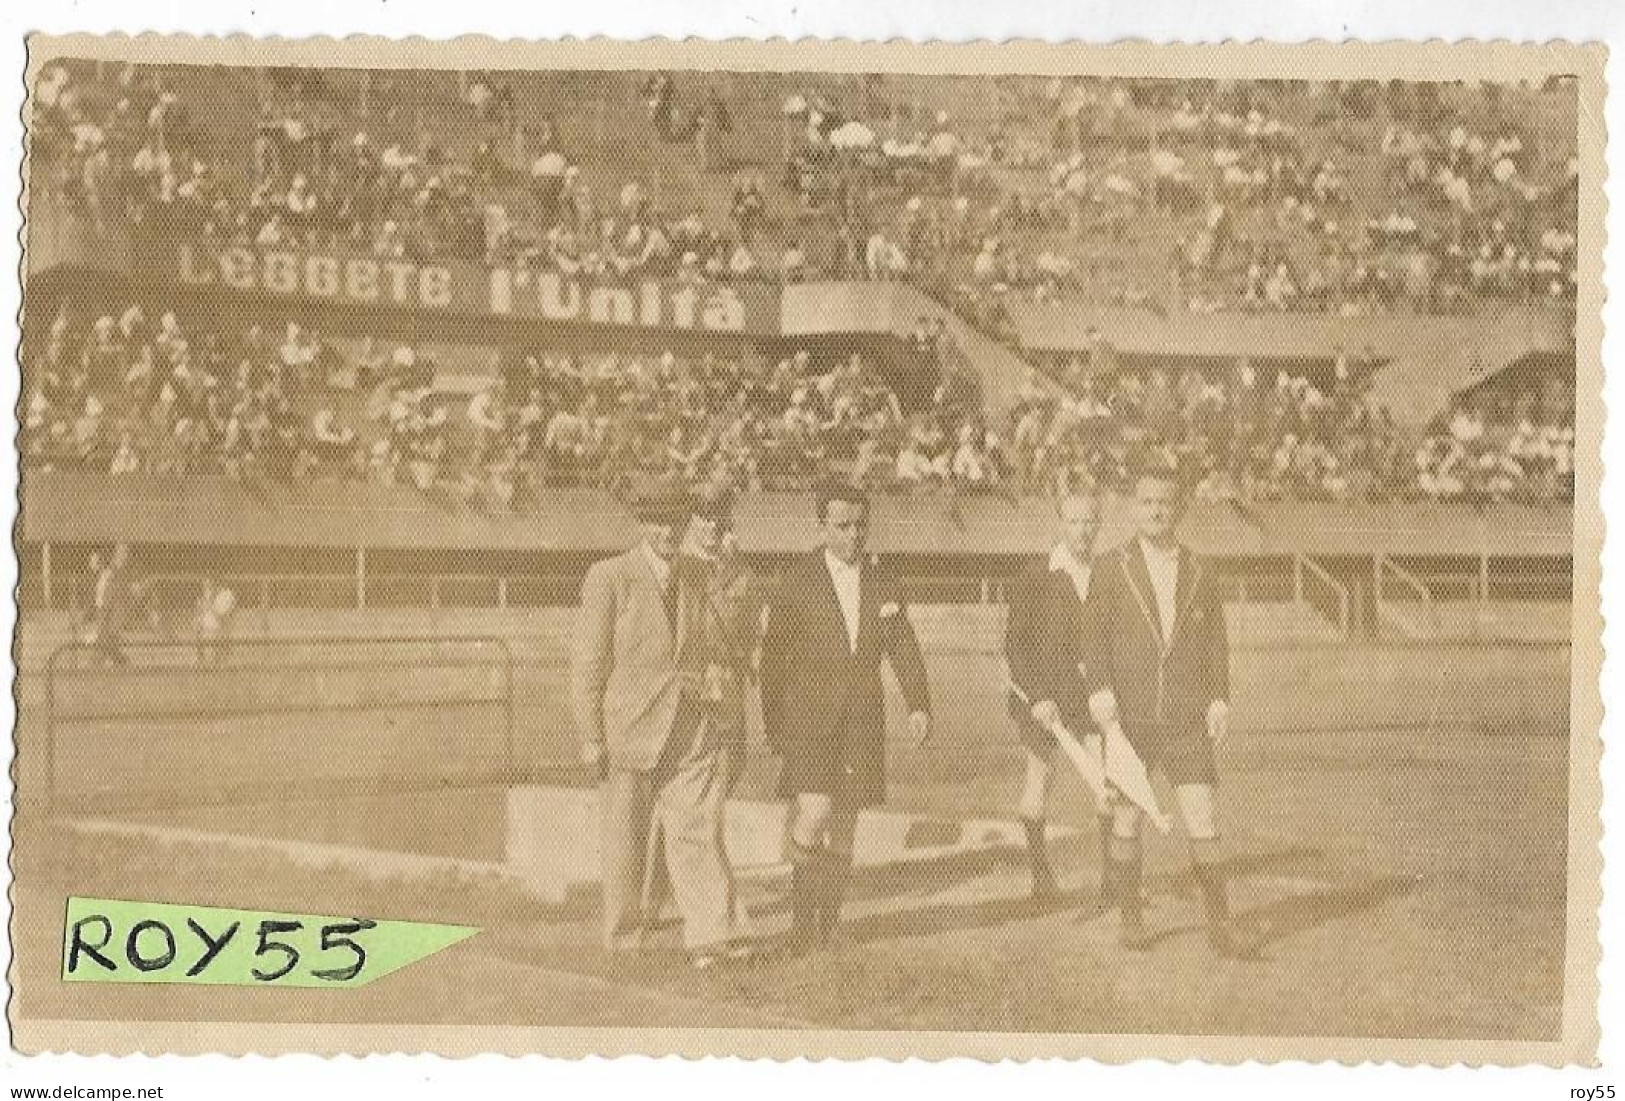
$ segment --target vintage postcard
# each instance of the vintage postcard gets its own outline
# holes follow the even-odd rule
[[[1230,46],[281,40],[84,36],[28,42],[15,762],[9,1028],[21,1052],[381,1052],[1257,1060],[1590,1065],[1598,1049],[1603,49],[1551,43]]]

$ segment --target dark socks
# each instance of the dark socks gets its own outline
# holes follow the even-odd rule
[[[1124,946],[1138,951],[1149,947],[1149,938],[1144,922],[1141,894],[1142,860],[1139,839],[1109,836],[1107,850],[1108,857],[1107,876],[1111,886],[1107,902],[1118,910],[1121,919],[1120,938]]]
[[[1102,865],[1099,902],[1102,909],[1114,908],[1118,902],[1121,878],[1121,862],[1106,857]]]
[[[1100,904],[1103,908],[1109,908],[1115,904],[1114,890],[1116,879],[1113,856],[1112,817],[1108,814],[1098,818],[1101,873]]]
[[[1226,887],[1222,875],[1214,868],[1199,864],[1194,871],[1201,891],[1205,912],[1210,923],[1228,921],[1229,911]]]
[[[826,851],[820,873],[819,901],[816,917],[817,935],[820,942],[826,945],[832,940],[844,898],[850,867],[850,856]]]
[[[1192,839],[1190,845],[1193,871],[1202,895],[1204,907],[1210,923],[1227,920],[1229,915],[1227,895],[1223,875],[1219,868],[1220,855],[1219,844],[1216,838]]]
[[[790,898],[791,920],[789,934],[792,950],[800,952],[812,948],[818,937],[819,910],[824,874],[823,850],[803,848],[792,839],[787,838],[785,852],[791,864]]]
[[[1098,890],[1094,898],[1085,902],[1078,912],[1077,921],[1092,921],[1116,906],[1117,883],[1120,878],[1118,864],[1112,857],[1111,816],[1100,816],[1098,838],[1099,842],[1100,878]]]
[[[1047,855],[1045,823],[1043,819],[1020,818],[1024,829],[1032,877],[1032,893],[1035,898],[1053,897],[1057,892],[1057,885]]]
[[[1149,947],[1149,934],[1144,923],[1144,910],[1141,896],[1142,866],[1139,860],[1121,862],[1117,887],[1118,907],[1121,918],[1121,941],[1125,947],[1139,951]]]
[[[791,893],[791,938],[802,942],[813,935],[815,924],[815,896],[817,873],[811,864],[798,863],[792,866]]]
[[[1232,957],[1242,955],[1231,926],[1227,889],[1224,875],[1219,866],[1220,858],[1219,843],[1216,838],[1195,839],[1191,843],[1193,870],[1202,898],[1207,924],[1207,933],[1210,946],[1221,956]]]

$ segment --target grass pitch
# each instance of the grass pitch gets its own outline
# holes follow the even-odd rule
[[[1067,898],[1043,907],[1028,900],[1024,856],[1016,849],[858,873],[838,946],[830,952],[701,976],[685,967],[673,928],[649,954],[615,959],[598,949],[596,899],[584,895],[552,908],[478,876],[386,880],[297,865],[277,856],[71,835],[24,807],[15,850],[16,1015],[31,1018],[534,1025],[685,1026],[1381,1037],[1556,1039],[1563,970],[1568,754],[1567,713],[1530,704],[1532,685],[1549,701],[1567,697],[1567,654],[1484,652],[1483,660],[1448,663],[1421,649],[1406,661],[1416,677],[1450,666],[1411,725],[1370,721],[1294,695],[1302,686],[1256,674],[1247,690],[1282,715],[1301,702],[1306,726],[1239,724],[1221,756],[1221,796],[1235,908],[1264,950],[1258,962],[1216,961],[1201,935],[1200,908],[1179,838],[1149,840],[1150,920],[1162,935],[1149,953],[1129,954],[1115,946],[1109,921],[1089,916],[1100,876],[1092,810],[1072,776],[1059,778],[1054,819],[1083,830],[1054,853]],[[345,992],[219,988],[76,986],[57,982],[63,901],[69,893],[477,924],[483,934],[372,985]],[[959,723],[927,754],[893,753],[891,804],[944,817],[1008,814],[1020,763],[986,687],[985,677],[953,677],[939,706]],[[358,802],[372,835],[455,832],[457,790]],[[751,882],[746,901],[767,933],[787,924],[779,882]],[[773,761],[756,760],[744,788],[758,793],[771,781]],[[243,808],[273,822],[288,806],[274,802]],[[1516,683],[1496,672],[1510,663],[1527,674]]]

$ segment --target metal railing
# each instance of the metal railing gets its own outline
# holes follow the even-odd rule
[[[165,702],[155,707],[141,707],[139,692],[113,690],[94,693],[84,707],[63,699],[58,689],[68,677],[108,678],[129,684],[188,675],[260,675],[280,673],[411,672],[494,666],[500,673],[496,688],[489,697],[478,694],[451,703],[500,706],[502,775],[515,776],[515,662],[510,641],[497,635],[437,636],[407,635],[281,635],[270,638],[232,637],[185,641],[121,640],[108,646],[78,640],[56,647],[44,667],[44,759],[47,813],[53,811],[58,798],[58,734],[65,723],[80,722],[101,724],[174,721],[218,717],[225,719],[322,713],[369,713],[441,707],[445,700],[404,701],[372,692],[356,692],[356,698],[340,701],[280,699],[274,690],[245,704],[210,701],[206,692],[201,703]],[[344,656],[346,650],[361,650],[363,657]],[[389,654],[388,648],[411,653]]]
[[[1349,637],[1351,617],[1350,612],[1352,600],[1349,588],[1320,564],[1302,554],[1294,554],[1292,566],[1294,603],[1322,612],[1310,594],[1310,590],[1318,587],[1321,593],[1330,595],[1331,618],[1335,621],[1339,638],[1345,639]]]
[[[258,614],[262,631],[269,631],[268,613],[272,608],[300,604],[272,598],[279,592],[302,592],[306,594],[305,605],[355,606],[356,582],[352,575],[332,573],[248,573],[223,572],[214,574],[192,573],[159,573],[147,575],[143,580],[149,592],[149,607],[160,613],[173,613],[176,618],[192,607],[206,584],[228,587],[236,597],[238,613],[253,612]],[[323,590],[330,594],[327,600],[314,600],[309,597]]]
[[[1441,622],[1432,589],[1417,576],[1401,566],[1388,555],[1379,553],[1373,556],[1373,598],[1378,630],[1384,609],[1395,615],[1394,602],[1388,600],[1386,582],[1389,577],[1399,582],[1402,588],[1413,595],[1421,606],[1423,619],[1420,625],[1409,625],[1407,629],[1413,637],[1435,637],[1441,633]]]
[[[166,571],[143,576],[165,641],[184,639],[187,621],[206,585],[225,586],[235,594],[237,627],[267,635],[276,628],[271,614],[277,610],[322,608],[342,611],[416,609],[434,613],[447,610],[575,607],[581,578],[568,574],[345,571],[260,573],[223,570],[215,573]],[[1298,555],[1288,571],[1222,577],[1221,584],[1228,601],[1274,604],[1287,599],[1316,609],[1336,624],[1340,636],[1347,637],[1351,626],[1352,597],[1346,585],[1315,561]],[[1005,604],[1013,579],[1007,575],[973,574],[905,574],[901,579],[912,603],[984,606]],[[67,610],[85,611],[71,599]]]
[[[179,612],[190,606],[208,583],[229,587],[237,597],[237,610],[257,613],[261,630],[269,629],[269,612],[275,608],[329,607],[349,610],[408,607],[435,610],[446,608],[528,608],[547,605],[574,606],[580,578],[559,574],[423,573],[368,572],[282,573],[221,573],[164,572],[145,575],[161,607]],[[1001,604],[1007,597],[1008,579],[989,575],[920,575],[906,575],[902,580],[914,603]],[[554,601],[528,599],[540,589],[564,594],[565,599]],[[307,600],[287,599],[305,593]]]
[[[262,629],[268,626],[268,613],[275,608],[327,607],[347,609],[402,607],[444,608],[455,607],[482,607],[503,610],[513,607],[533,607],[545,602],[524,598],[535,591],[564,585],[573,593],[580,581],[559,575],[515,575],[479,573],[393,573],[389,572],[243,573],[224,571],[212,574],[168,572],[147,575],[145,581],[154,591],[159,608],[181,611],[211,582],[231,589],[236,596],[238,610],[258,613]]]
[[[268,573],[226,568],[215,572],[161,572],[144,576],[153,630],[136,626],[127,637],[140,641],[183,642],[192,637],[199,596],[208,582],[229,587],[237,597],[234,619],[227,633],[238,639],[309,630],[299,613],[307,610],[425,612],[428,618],[395,629],[437,633],[443,622],[455,625],[454,634],[482,625],[460,613],[574,608],[581,580],[576,572],[408,572],[401,570],[368,570],[364,558],[355,569]],[[1415,638],[1437,637],[1463,626],[1474,636],[1483,634],[1489,603],[1519,579],[1492,575],[1486,569],[1402,564],[1387,554],[1374,554],[1369,566],[1373,613],[1370,626],[1380,634],[1385,615],[1389,626]],[[1333,572],[1324,563],[1304,554],[1282,555],[1268,562],[1268,568],[1219,573],[1225,601],[1272,606],[1290,602],[1323,617],[1344,641],[1366,628],[1364,583]],[[904,574],[905,588],[912,603],[978,606],[1002,605],[1012,579],[1001,573]],[[58,590],[57,608],[85,615],[82,585]],[[1555,572],[1523,599],[1554,599],[1561,577]],[[1458,614],[1457,604],[1473,604],[1472,622]]]

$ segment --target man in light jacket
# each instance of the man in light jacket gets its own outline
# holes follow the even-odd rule
[[[722,817],[733,737],[731,707],[720,696],[731,673],[735,643],[719,617],[711,613],[706,572],[686,566],[678,548],[691,512],[688,500],[674,493],[641,497],[634,508],[644,536],[636,548],[591,566],[584,583],[572,649],[571,701],[585,765],[601,780],[605,943],[612,949],[637,948],[644,937],[655,870],[660,856],[683,923],[683,940],[696,967],[750,955],[755,935],[737,894],[722,842]]]

